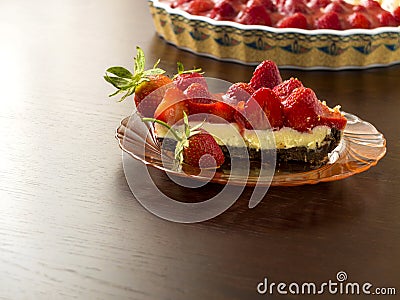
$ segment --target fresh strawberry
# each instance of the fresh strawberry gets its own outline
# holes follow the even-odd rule
[[[307,20],[303,13],[297,12],[292,15],[288,16],[284,18],[278,23],[278,27],[281,28],[294,28],[307,29],[308,27]]]
[[[148,77],[149,81],[145,81],[138,85],[135,90],[134,99],[137,109],[143,116],[149,117],[154,115],[155,110],[162,100],[163,97],[166,90],[170,85],[169,85],[172,81],[170,78],[164,75],[154,75]]]
[[[183,92],[187,96],[187,100],[189,113],[191,115],[203,113],[209,114],[213,106],[214,102],[212,96],[206,88],[202,85],[198,83],[193,83]]]
[[[322,114],[321,104],[313,90],[303,87],[301,87],[296,89],[288,96],[286,100],[282,102],[283,106],[283,110],[285,122],[285,126],[290,127],[296,130],[304,132],[309,130],[313,128],[316,124],[318,120],[318,116]]]
[[[183,161],[188,164],[192,166],[206,168],[213,168],[221,166],[225,160],[224,154],[212,135],[202,130],[201,132],[192,136],[188,138],[188,146],[183,148]]]
[[[251,7],[262,6],[267,9],[267,10],[271,12],[275,10],[274,4],[273,4],[271,0],[249,0],[246,5],[248,6],[246,7]]]
[[[122,93],[124,93],[120,100],[121,102],[127,97],[135,93],[135,103],[140,113],[144,116],[148,117],[153,115],[156,108],[161,101],[163,97],[166,87],[171,81],[167,76],[163,75],[165,71],[157,67],[158,61],[151,70],[145,70],[145,57],[143,51],[140,47],[137,47],[137,54],[135,58],[134,72],[133,74],[128,70],[122,67],[114,67],[108,68],[104,77],[105,80],[113,85],[117,90],[116,92],[110,95],[110,97]]]
[[[237,12],[232,4],[232,2],[228,0],[222,0],[224,1],[217,2],[212,11],[210,14],[210,18],[218,20],[233,20],[233,19],[237,14]]]
[[[172,125],[176,123],[184,117],[184,113],[188,112],[186,97],[187,98],[181,90],[173,86],[167,89],[161,102],[156,109],[154,114],[154,118],[164,122],[170,125]]]
[[[195,82],[195,83],[190,84],[186,90],[185,89],[184,93],[187,97],[189,101],[199,103],[208,104],[213,102],[213,100],[212,96],[208,90],[207,88],[200,84]]]
[[[172,2],[171,6],[172,8],[176,8],[179,7],[188,2],[190,2],[190,0],[176,0]]]
[[[178,62],[178,74],[177,74],[173,77],[173,81],[176,86],[183,91],[187,89],[192,83],[198,83],[202,85],[208,89],[208,86],[206,80],[202,74],[200,69],[189,70],[185,71],[184,68],[183,64]]]
[[[276,86],[273,88],[273,92],[283,101],[291,94],[294,89],[301,87],[303,87],[303,85],[301,81],[296,78],[293,78],[293,77],[289,79]]]
[[[262,108],[272,128],[282,128],[283,124],[282,106],[280,98],[269,88],[261,88],[255,92],[252,96]]]
[[[303,0],[286,0],[282,3],[283,5],[280,10],[286,15],[291,15],[297,12],[302,12],[300,13],[308,14],[310,10],[306,4],[307,3]]]
[[[387,26],[397,26],[397,23],[395,18],[392,14],[387,11],[383,11],[377,15],[378,21],[379,19],[380,26],[384,27]]]
[[[257,6],[246,7],[245,11],[239,16],[239,18],[238,22],[243,24],[250,25],[260,25],[271,26],[272,24],[270,16],[267,10],[264,6],[261,5]]]
[[[320,8],[324,8],[329,4],[332,2],[329,0],[312,0],[308,2],[308,6],[313,10],[316,11],[320,9]]]
[[[184,111],[183,114],[183,120],[184,128],[182,132],[180,132],[173,128],[167,123],[162,120],[154,118],[143,118],[142,122],[153,122],[158,123],[166,127],[171,133],[177,142],[176,148],[174,152],[175,154],[175,159],[181,164],[184,162],[192,166],[204,168],[218,168],[224,163],[225,159],[223,152],[212,135],[202,129],[200,124],[194,127],[190,127],[187,115]],[[181,93],[179,89],[175,88],[174,94],[177,91]]]
[[[353,6],[352,10],[355,12],[365,12],[367,11],[365,7],[361,5],[357,5]]]
[[[337,1],[333,1],[325,7],[324,12],[326,13],[330,12],[343,13],[345,10],[343,5]]]
[[[247,83],[242,82],[238,82],[231,85],[228,90],[225,96],[230,102],[231,103],[236,104],[240,101],[244,101],[246,102],[255,91],[252,86]]]
[[[342,28],[339,17],[338,13],[333,11],[331,11],[322,15],[321,17],[316,20],[316,27],[319,29],[328,29],[341,30]]]
[[[397,23],[400,24],[400,6],[398,7],[393,11],[393,15]]]
[[[348,16],[348,21],[350,24],[351,28],[358,28],[367,29],[371,28],[371,24],[367,17],[361,13],[357,12],[354,12],[354,13]]]
[[[369,10],[373,9],[377,10],[381,10],[382,9],[380,4],[379,3],[379,2],[372,0],[363,0],[362,2],[361,0],[361,5],[362,5],[368,9]]]
[[[241,101],[238,103],[234,117],[237,124],[242,128],[258,130],[261,129],[266,129],[270,128],[268,121],[268,117],[264,111],[265,99],[262,97],[253,97],[258,92],[256,91],[248,100],[247,102]]]
[[[256,90],[262,87],[267,87],[271,89],[282,82],[282,79],[279,70],[277,66],[273,61],[269,60],[265,60],[257,66],[250,81],[250,85]]]
[[[211,10],[214,6],[214,2],[211,0],[191,0],[187,8],[187,11],[191,14],[198,15],[204,12]]]

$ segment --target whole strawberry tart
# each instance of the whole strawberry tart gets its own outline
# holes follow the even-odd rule
[[[171,78],[165,75],[164,71],[155,65],[153,69],[144,71],[144,53],[138,47],[138,54],[135,60],[135,70],[133,74],[121,67],[108,68],[105,79],[117,88],[117,93],[124,93],[124,98],[134,93],[136,107],[145,122],[153,122],[156,138],[167,148],[173,151],[176,159],[183,163],[198,166],[220,166],[229,162],[230,158],[241,152],[234,150],[245,147],[251,160],[259,161],[264,151],[276,150],[278,163],[300,163],[318,167],[329,162],[329,155],[340,143],[347,121],[337,106],[331,110],[324,101],[320,101],[313,90],[304,86],[298,78],[290,78],[283,81],[276,64],[272,61],[267,60],[258,65],[249,81],[234,83],[223,93],[212,93],[203,74],[200,69],[185,71],[182,65],[178,63],[178,73]]]

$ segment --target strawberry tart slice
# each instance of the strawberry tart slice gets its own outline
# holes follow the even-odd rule
[[[185,158],[181,153],[195,153],[201,151],[212,156],[219,164],[228,163],[231,157],[244,152],[231,150],[246,148],[251,161],[261,161],[263,151],[276,151],[278,163],[299,163],[317,167],[327,163],[331,152],[340,144],[347,121],[338,108],[329,108],[324,101],[320,101],[313,90],[304,86],[298,78],[290,78],[283,81],[275,62],[267,60],[258,65],[249,81],[234,83],[223,94],[214,94],[210,92],[207,82],[199,70],[184,71],[182,66],[178,65],[178,74],[171,78],[171,82],[167,84],[165,79],[160,86],[162,93],[156,92],[157,100],[152,95],[138,102],[139,95],[135,95],[138,112],[143,115],[145,121],[154,121],[154,132],[158,140],[166,147],[180,155],[179,161],[198,166],[190,157]],[[131,87],[129,91],[137,93],[145,89],[144,85],[155,87],[151,75],[140,81],[140,90]],[[226,160],[221,160],[221,153],[214,145],[218,145]],[[153,75],[162,71],[157,71],[144,73]],[[201,145],[201,143],[209,143],[213,139],[213,145]],[[194,136],[201,133],[202,138]],[[197,146],[190,150],[191,144]],[[173,135],[169,134],[173,127]],[[132,78],[138,78],[133,73]]]

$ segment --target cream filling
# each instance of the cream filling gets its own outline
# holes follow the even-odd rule
[[[305,147],[309,149],[315,149],[321,146],[326,136],[327,136],[331,133],[331,129],[327,126],[317,126],[308,132],[300,132],[288,127],[284,127],[279,130],[245,130],[242,136],[236,123],[223,124],[209,123],[205,122],[201,127],[203,129],[212,134],[219,145],[224,145],[232,147],[247,147],[257,149],[287,149],[295,147]],[[167,136],[172,138],[172,134],[168,133],[168,129],[162,125],[155,123],[155,132],[158,137],[163,138]],[[174,130],[182,131],[182,125],[174,126]],[[195,126],[199,122],[191,122],[190,126]]]

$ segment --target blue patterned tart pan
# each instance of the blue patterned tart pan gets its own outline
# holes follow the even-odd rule
[[[281,67],[304,69],[355,69],[389,65],[400,63],[400,27],[382,27],[371,29],[332,30],[328,29],[308,30],[289,28],[278,28],[255,25],[245,25],[228,21],[216,21],[207,17],[191,15],[181,10],[171,8],[168,4],[159,2],[159,0],[148,0],[157,33],[168,42],[188,51],[226,61],[232,61],[251,65],[255,65],[264,60],[268,59],[273,60]]]

